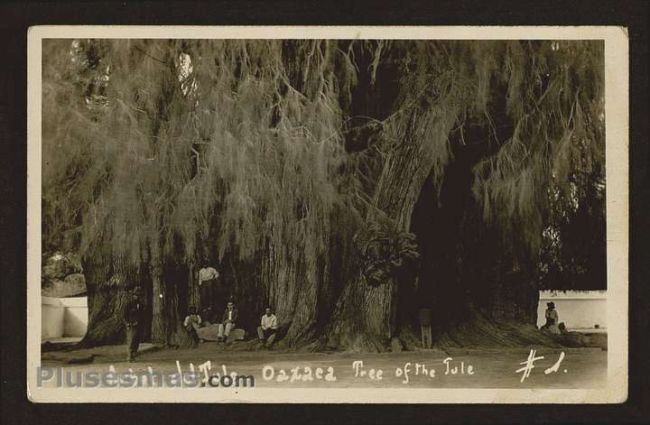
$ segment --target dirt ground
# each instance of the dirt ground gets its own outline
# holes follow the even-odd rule
[[[108,372],[112,366],[117,373],[145,373],[150,370],[168,374],[177,373],[179,365],[183,373],[206,362],[211,361],[210,375],[232,374],[255,377],[255,386],[310,387],[405,387],[456,388],[594,388],[605,384],[607,373],[607,352],[603,347],[569,348],[523,347],[522,348],[429,350],[377,354],[290,352],[279,350],[254,349],[249,351],[239,351],[236,344],[226,347],[213,342],[207,342],[194,349],[160,349],[143,343],[138,358],[132,363],[125,362],[125,346],[108,346],[81,350],[69,349],[46,352],[42,354],[42,366],[49,367],[59,366],[70,372]],[[536,350],[535,357],[544,357],[534,361],[530,375],[521,382],[523,372],[516,371],[524,366],[532,348]]]

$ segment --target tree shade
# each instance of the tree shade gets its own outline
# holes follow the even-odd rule
[[[275,307],[286,343],[381,351],[413,325],[418,308],[433,308],[439,340],[455,339],[453,329],[469,329],[464,323],[533,323],[541,264],[559,264],[568,254],[552,247],[560,227],[594,219],[603,239],[604,183],[604,83],[603,42],[595,41],[123,40],[44,40],[43,47],[43,248],[81,251],[88,286],[90,318],[85,344],[108,343],[122,338],[120,315],[127,286],[142,286],[148,295],[151,340],[166,344],[185,344],[179,319],[196,299],[195,271],[203,263],[217,264],[240,307],[243,324],[251,326],[266,304]],[[591,255],[581,249],[572,256]]]

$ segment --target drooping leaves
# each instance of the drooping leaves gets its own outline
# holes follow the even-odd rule
[[[423,141],[420,154],[433,158],[432,178],[439,189],[449,163],[454,160],[451,143],[481,143],[483,156],[474,169],[474,196],[483,209],[485,220],[501,227],[504,233],[526,239],[532,255],[537,253],[556,198],[579,203],[588,181],[575,177],[601,166],[604,160],[603,44],[596,41],[421,41],[141,40],[48,40],[44,42],[43,82],[44,240],[48,246],[69,245],[87,255],[126,259],[136,266],[149,262],[154,242],[165,261],[192,262],[229,255],[244,260],[268,258],[269,275],[278,279],[320,281],[326,278],[320,265],[329,256],[333,238],[351,239],[373,214],[374,191],[382,168],[389,165],[392,150],[405,148],[411,140]],[[369,73],[369,85],[381,88],[386,83],[385,68],[392,69],[397,92],[387,115],[374,117],[350,115],[351,97],[362,73]],[[360,68],[356,58],[362,50],[372,56],[369,66]],[[350,137],[373,139],[346,152]],[[465,140],[471,129],[480,128],[485,140]],[[343,229],[331,223],[346,223]]]

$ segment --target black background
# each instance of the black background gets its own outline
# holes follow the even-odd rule
[[[648,1],[435,1],[357,2],[271,1],[262,1],[217,1],[200,3],[138,2],[89,3],[79,2],[20,2],[0,4],[0,278],[2,308],[2,422],[6,424],[41,423],[63,424],[144,423],[187,424],[212,423],[371,423],[650,423],[650,361],[649,340],[650,236],[648,121]],[[622,405],[429,405],[244,405],[32,404],[26,398],[26,78],[27,27],[44,24],[127,25],[428,25],[616,25],[628,27],[630,39],[630,342],[629,400]]]

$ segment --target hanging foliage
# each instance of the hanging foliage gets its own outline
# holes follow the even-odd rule
[[[291,339],[308,338],[326,312],[331,313],[341,288],[356,284],[360,269],[373,288],[387,282],[398,268],[417,264],[418,248],[410,229],[411,216],[425,180],[430,179],[438,197],[457,145],[477,145],[477,157],[472,166],[473,195],[485,222],[522,241],[530,258],[537,257],[555,197],[581,204],[589,181],[575,177],[601,166],[604,161],[603,47],[598,41],[376,41],[297,40],[45,40],[43,47],[43,234],[46,249],[78,249],[87,261],[102,266],[88,285],[105,288],[115,274],[133,282],[159,279],[167,294],[184,298],[188,282],[165,278],[169,271],[206,261],[233,261],[253,269],[251,281],[238,280],[240,293],[249,293],[276,306]],[[163,316],[174,316],[167,309],[183,309],[188,300],[177,300],[159,307]]]

